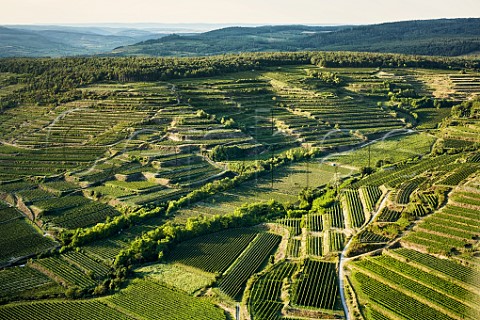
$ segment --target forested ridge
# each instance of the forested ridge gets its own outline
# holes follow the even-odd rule
[[[117,55],[187,56],[211,55],[229,53],[275,51],[325,50],[332,51],[340,50],[448,56],[456,56],[474,53],[480,49],[480,26],[479,19],[471,18],[469,19],[450,19],[407,21],[358,26],[335,26],[327,27],[293,26],[230,27],[194,35],[174,35],[118,48],[112,51]]]

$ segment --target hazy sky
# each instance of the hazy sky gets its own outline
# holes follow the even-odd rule
[[[191,23],[282,24],[292,23],[313,24],[359,24],[418,19],[465,17],[480,17],[480,0],[404,0],[400,1],[384,0],[173,0],[169,1],[159,0],[1,0],[0,11],[0,25],[4,24],[105,23],[117,22],[126,23],[151,22],[158,23]]]

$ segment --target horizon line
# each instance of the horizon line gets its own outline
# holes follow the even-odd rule
[[[151,25],[174,26],[192,26],[196,25],[225,26],[286,26],[293,25],[316,26],[330,26],[373,25],[379,24],[400,22],[417,21],[444,20],[469,19],[480,19],[480,17],[457,17],[453,18],[449,17],[441,17],[443,18],[420,19],[409,19],[393,20],[378,22],[352,23],[344,22],[340,23],[302,22],[243,22],[121,22],[117,21],[111,22],[36,22],[1,23],[2,26],[88,26],[111,25]]]

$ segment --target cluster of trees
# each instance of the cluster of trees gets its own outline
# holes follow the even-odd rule
[[[220,162],[228,160],[241,159],[246,157],[252,154],[256,154],[262,147],[258,146],[242,147],[234,145],[233,146],[229,146],[217,145],[213,149],[209,151],[209,157],[214,161]]]
[[[338,74],[331,72],[320,72],[316,70],[307,70],[307,79],[313,79],[321,81],[324,85],[338,86],[342,83],[342,79],[338,76]]]
[[[452,107],[456,102],[451,100],[445,99],[439,99],[427,97],[419,97],[414,90],[404,90],[398,93],[390,95],[390,100],[395,102],[399,102],[399,107],[404,108],[410,109],[425,108],[448,108]]]
[[[478,51],[480,44],[478,37],[480,30],[478,19],[440,19],[438,20],[408,21],[351,27],[328,33],[317,33],[305,39],[300,39],[299,45],[310,48],[321,48],[325,50],[344,50],[378,52],[388,52],[443,56],[456,56]]]
[[[415,110],[422,108],[434,108],[438,109],[443,108],[451,108],[456,103],[454,100],[433,98],[424,96],[419,96],[413,88],[396,88],[399,86],[388,82],[384,84],[388,91],[388,95],[392,103],[391,109],[408,114],[411,118],[406,117],[406,120],[415,123],[419,116]],[[379,102],[379,106],[381,106],[382,102]]]
[[[82,245],[99,239],[103,239],[113,235],[124,229],[128,228],[139,222],[153,217],[157,217],[165,214],[166,208],[162,206],[159,206],[153,209],[140,208],[140,209],[133,211],[128,208],[123,209],[123,214],[115,217],[104,223],[99,223],[89,228],[81,228],[74,230],[64,230],[57,236],[64,246],[60,251],[64,251],[72,247],[78,247]]]
[[[176,243],[187,240],[209,233],[217,232],[225,229],[250,226],[264,222],[286,214],[285,208],[280,204],[274,201],[266,203],[260,203],[246,204],[236,209],[233,214],[227,215],[218,215],[211,217],[202,217],[189,218],[185,225],[176,226],[169,222],[151,231],[146,233],[132,242],[129,247],[121,251],[115,259],[114,268],[124,268],[139,263],[161,260]]]
[[[473,117],[478,118],[480,115],[480,97],[478,97],[474,100],[465,101],[460,104],[453,106],[451,110],[452,116],[456,117],[457,118],[469,118]]]
[[[310,60],[312,64],[322,67],[362,67],[385,68],[393,67],[396,68],[427,68],[450,69],[458,69],[469,68],[478,69],[480,66],[480,62],[477,60],[441,57],[432,57],[413,55],[392,54],[382,53],[350,52],[333,51],[331,52],[312,52]]]
[[[305,188],[298,194],[299,203],[298,208],[301,209],[296,211],[303,211],[306,213],[325,213],[325,210],[333,206],[337,200],[337,191],[332,185],[327,185],[322,188],[317,189]]]
[[[226,128],[237,128],[238,126],[235,121],[235,120],[231,118],[225,119],[227,118],[222,117],[220,121],[224,126]]]

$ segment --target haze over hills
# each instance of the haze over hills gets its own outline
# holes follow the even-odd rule
[[[99,24],[47,25],[16,25],[0,26],[0,57],[53,57],[102,54],[108,53],[116,47],[125,46],[152,39],[156,39],[173,34],[186,34],[190,35],[226,27],[228,25],[203,23],[204,24],[186,23],[173,24],[143,23],[130,24],[126,23],[103,23]]]
[[[65,56],[98,54],[108,52],[116,47],[132,44],[149,39],[162,37],[169,33],[158,33],[146,30],[129,28],[93,27],[49,26],[26,26],[16,26],[0,27],[0,57],[11,57],[18,56],[37,57],[48,56],[52,57]]]
[[[39,26],[31,25],[0,27],[0,57],[28,56],[26,57],[89,55],[99,54],[121,56],[141,55],[162,56],[196,56],[246,52],[320,50],[336,50],[403,53],[410,54],[454,56],[471,54],[480,51],[480,18],[469,19],[448,19],[409,21],[357,26],[317,26],[295,25],[225,27],[225,25],[203,24],[179,24],[175,25],[143,24],[132,25],[116,24],[106,24],[91,26]]]

